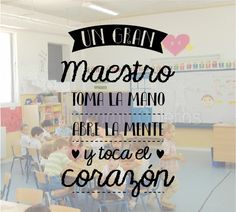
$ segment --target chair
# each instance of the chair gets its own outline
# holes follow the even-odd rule
[[[45,202],[48,207],[49,205],[49,201],[48,194],[51,198],[51,196],[50,192],[47,186],[49,183],[48,177],[44,172],[38,171],[34,171],[35,180],[36,186],[37,188],[43,190],[44,194]]]
[[[19,144],[13,145],[11,146],[13,157],[11,167],[11,174],[15,163],[15,159],[16,160],[18,159],[20,163],[21,168],[21,172],[23,176],[23,171],[22,160],[24,160],[27,158],[23,156],[22,155],[21,150],[21,146]]]
[[[49,198],[56,204],[60,202],[61,200],[65,200],[66,202],[66,197],[62,196],[63,197],[56,197],[51,194],[52,190],[47,186],[51,183],[50,182],[48,175],[41,171],[34,171],[35,180],[36,186],[37,188],[43,190],[45,201],[46,205],[49,206]]]
[[[35,148],[30,148],[32,147],[28,148],[27,149],[27,153],[29,157],[30,155],[32,159],[36,159],[36,161],[34,161],[40,163],[40,156],[39,149]]]
[[[1,192],[1,199],[4,199],[4,195],[5,197],[6,202],[8,200],[9,190],[10,192],[11,178],[11,174],[9,173],[5,173],[4,175],[3,184],[4,182],[3,189]]]
[[[158,188],[159,190],[160,180],[161,182],[160,177],[157,182],[157,185],[155,187],[149,188],[142,188],[140,191],[140,193],[138,197],[139,198],[141,199],[141,202],[145,212],[146,212],[150,211],[148,210],[145,202],[145,197],[147,197],[151,195],[151,194],[155,194],[156,200],[157,200],[157,204],[159,208],[160,211],[162,211],[162,208],[158,194],[159,193]]]
[[[39,171],[41,170],[40,163],[40,154],[38,149],[34,148],[27,148],[27,154],[26,171],[26,182],[28,182],[31,169],[32,169],[32,164],[34,164],[34,168]],[[35,159],[37,160],[34,160]]]
[[[57,205],[51,205],[50,208],[51,212],[80,212],[80,209],[68,207]]]
[[[109,200],[109,198],[108,198],[111,192],[105,187],[102,188],[102,192],[100,192],[101,194],[101,199],[97,200],[98,201],[99,211],[100,212],[102,212],[104,207],[110,207],[108,206],[115,207],[120,206],[122,212],[129,212],[128,201],[129,198],[128,185],[130,181],[129,175],[128,177],[127,175],[126,182],[126,187],[123,194],[124,194],[124,197],[121,199]],[[94,179],[94,184],[98,185],[97,184],[96,179]]]
[[[43,199],[43,191],[39,189],[27,188],[17,188],[16,191],[16,201],[20,203],[28,204],[33,205],[37,204],[41,204]]]

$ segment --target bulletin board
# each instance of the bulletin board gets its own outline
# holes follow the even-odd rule
[[[0,115],[1,125],[2,127],[6,127],[6,131],[8,132],[12,132],[20,130],[20,129],[22,122],[22,114],[21,107],[9,108],[11,107],[0,108]]]

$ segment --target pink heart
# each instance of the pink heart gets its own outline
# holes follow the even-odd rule
[[[163,41],[162,43],[166,49],[174,55],[176,56],[179,53],[186,47],[189,42],[189,40],[190,40],[188,35],[184,34],[181,34],[176,37],[173,35],[167,35]]]

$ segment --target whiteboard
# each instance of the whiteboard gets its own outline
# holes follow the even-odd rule
[[[217,123],[221,122],[226,123],[234,123],[236,119],[235,111],[236,103],[235,93],[236,89],[236,70],[220,70],[202,71],[196,70],[198,71],[179,71],[165,83],[155,82],[157,83],[150,83],[146,84],[151,92],[164,92],[166,99],[164,106],[153,106],[153,113],[164,112],[164,121],[169,121],[177,123]],[[152,121],[159,121],[157,116],[153,116]]]

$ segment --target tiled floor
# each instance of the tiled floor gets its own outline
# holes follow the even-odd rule
[[[191,151],[183,150],[182,152],[186,159],[186,163],[182,164],[178,176],[180,187],[177,193],[173,198],[173,202],[177,205],[175,212],[195,212],[199,211],[206,212],[232,212],[236,211],[235,206],[235,169],[233,165],[228,165],[224,167],[213,168],[211,164],[211,159],[210,152],[206,151]],[[35,187],[34,181],[31,177],[28,184],[26,184],[25,176],[22,176],[18,164],[14,168],[12,179],[11,191],[9,197],[9,201],[15,201],[14,193],[16,187]],[[148,208],[148,211],[153,212],[159,211],[155,201],[151,200],[151,204],[147,204]],[[5,163],[1,165],[1,174],[10,169],[10,163]],[[138,203],[134,211],[140,212],[144,211],[140,203]],[[223,182],[221,182],[225,176],[226,177]]]

